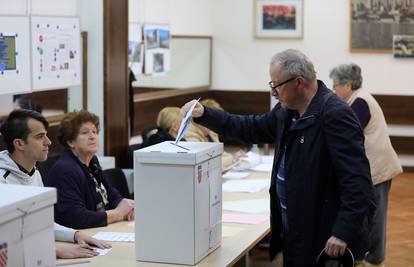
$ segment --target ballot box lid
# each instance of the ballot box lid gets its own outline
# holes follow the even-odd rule
[[[138,150],[134,152],[134,156],[135,160],[141,163],[148,163],[171,164],[193,165],[220,156],[223,152],[223,144],[216,142],[179,142],[176,144],[172,141],[166,141],[161,143]]]
[[[56,188],[51,188],[34,186],[18,185],[4,184],[0,184],[0,224],[14,219],[18,217],[24,216],[25,214],[30,213],[48,206],[52,206],[56,201]]]

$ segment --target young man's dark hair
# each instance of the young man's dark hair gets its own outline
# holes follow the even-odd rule
[[[14,139],[21,139],[25,141],[31,130],[28,127],[28,120],[32,119],[36,120],[40,122],[44,125],[45,129],[47,129],[49,124],[48,123],[44,116],[39,113],[35,111],[23,109],[19,109],[11,112],[8,117],[3,123],[0,128],[0,131],[3,137],[6,146],[9,153],[13,153],[15,149],[13,142]]]

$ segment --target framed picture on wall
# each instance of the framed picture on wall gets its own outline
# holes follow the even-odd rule
[[[303,38],[303,0],[255,0],[255,38],[274,38],[295,39],[299,39]]]
[[[414,35],[409,36],[405,35],[394,35],[393,38],[393,54],[395,58],[414,58]]]
[[[386,53],[392,53],[394,35],[414,35],[414,0],[350,0],[350,48],[351,52]]]

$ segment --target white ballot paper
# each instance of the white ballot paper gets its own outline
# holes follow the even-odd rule
[[[259,213],[270,212],[270,208],[269,199],[263,199],[240,200],[236,201],[225,201],[223,204],[223,210],[229,210],[238,212],[251,213]]]
[[[274,158],[274,156],[272,155],[262,155],[261,158],[261,162],[266,164],[267,163],[273,164]]]
[[[250,193],[257,192],[261,191],[266,188],[267,190],[270,186],[270,179],[246,179],[242,180],[231,180],[227,181],[223,184],[222,188],[224,192],[248,192]]]
[[[194,103],[190,108],[186,114],[185,114],[180,126],[175,142],[176,145],[184,136],[190,124],[192,116],[191,116],[194,109],[200,98],[198,100],[194,102]]]
[[[249,172],[237,172],[229,171],[222,175],[222,178],[227,179],[240,179],[248,177],[251,173]]]
[[[271,172],[273,167],[273,163],[262,163],[260,164],[255,166],[251,168],[250,169],[250,170],[258,172]]]
[[[135,233],[119,232],[99,232],[93,236],[95,238],[101,240],[107,241],[124,242],[135,242]]]
[[[105,255],[113,249],[111,248],[105,249],[105,248],[103,249],[95,247],[93,247],[93,250],[98,253],[99,253],[99,256],[103,256]]]

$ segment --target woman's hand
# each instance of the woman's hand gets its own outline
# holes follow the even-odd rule
[[[133,213],[134,206],[134,202],[133,200],[124,198],[118,205],[115,209],[106,211],[107,213],[107,220],[108,224],[119,221],[124,220],[128,214],[132,211]]]

